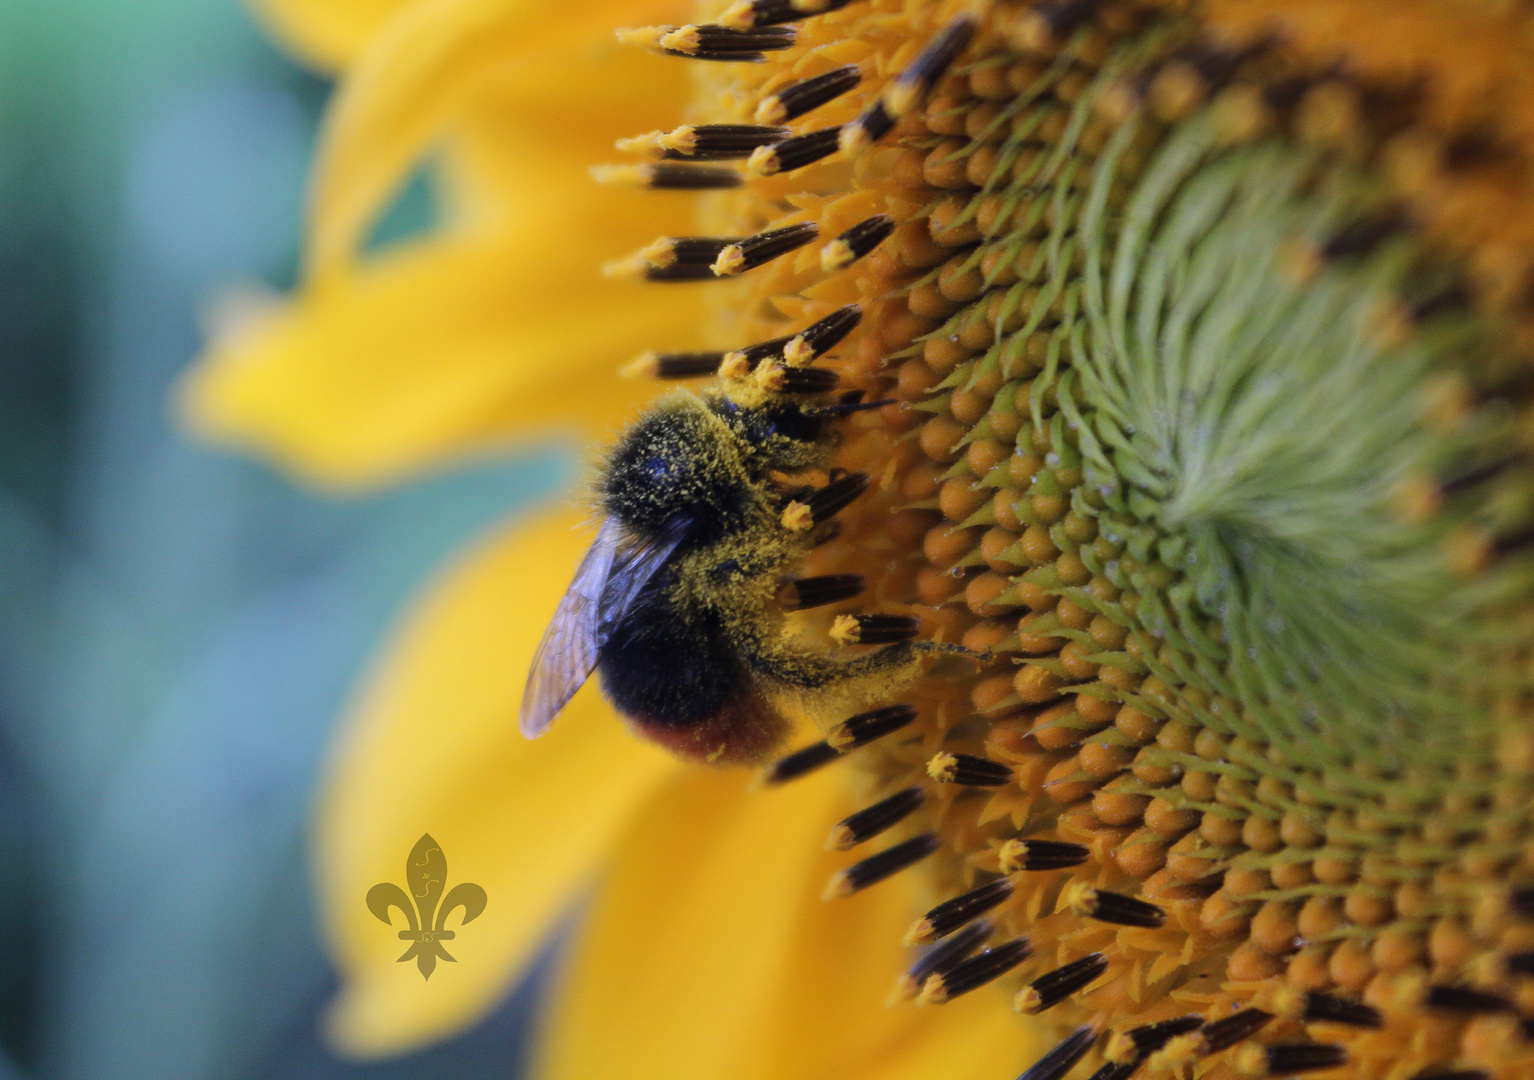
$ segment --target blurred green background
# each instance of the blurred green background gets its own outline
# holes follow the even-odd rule
[[[167,403],[172,381],[201,348],[203,322],[223,297],[254,288],[287,289],[294,273],[305,164],[328,85],[282,57],[236,0],[0,0],[0,897],[0,1076],[80,1079],[513,1077],[533,996],[526,986],[473,1032],[404,1059],[362,1065],[335,1060],[317,1039],[314,1025],[334,980],[312,932],[304,824],[338,709],[402,603],[451,550],[519,505],[550,496],[570,479],[567,457],[558,453],[465,470],[376,498],[333,502],[298,490],[261,465],[189,444],[175,431]],[[430,183],[417,180],[374,238],[384,245],[431,221]]]

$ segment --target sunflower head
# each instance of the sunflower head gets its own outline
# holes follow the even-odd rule
[[[840,512],[840,530],[807,554],[806,581],[864,580],[859,608],[831,589],[799,628],[858,650],[917,632],[924,648],[961,650],[978,663],[938,662],[770,770],[782,782],[842,756],[866,807],[833,828],[833,848],[880,847],[836,875],[827,895],[854,893],[912,865],[927,868],[933,905],[907,938],[926,949],[894,994],[931,1007],[995,982],[1060,1032],[1030,1080],[1057,1080],[1085,1059],[1101,1080],[1148,1074],[1526,1077],[1534,1066],[1534,484],[1529,354],[1534,106],[1511,43],[1534,24],[1508,5],[1466,4],[1451,43],[1427,8],[1366,33],[1377,12],[1355,3],[897,3],[892,0],[742,0],[710,23],[623,30],[622,39],[695,64],[698,122],[624,140],[639,161],[602,170],[600,178],[695,192],[700,235],[664,238],[613,268],[697,294],[697,313],[719,329],[719,352],[646,353],[631,370],[664,378],[718,377],[755,403],[838,388],[849,392],[832,461],[798,464],[869,476],[871,488]]]

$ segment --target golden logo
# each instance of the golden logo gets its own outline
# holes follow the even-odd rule
[[[412,943],[399,962],[414,958],[423,977],[429,979],[439,958],[453,963],[457,960],[445,950],[441,943],[456,938],[456,932],[445,929],[448,916],[455,908],[463,908],[462,926],[476,919],[486,907],[487,896],[483,888],[473,883],[460,883],[442,895],[447,876],[446,859],[439,845],[429,834],[423,834],[407,858],[405,876],[409,892],[392,883],[379,883],[370,889],[366,898],[367,907],[381,921],[392,925],[389,908],[399,908],[408,923],[408,929],[399,931],[398,938]]]

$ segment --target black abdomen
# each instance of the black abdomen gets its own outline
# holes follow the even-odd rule
[[[712,617],[683,618],[668,597],[671,574],[664,574],[647,589],[613,631],[597,655],[604,692],[623,714],[655,724],[683,726],[699,723],[720,711],[726,703],[746,689],[747,677],[739,659],[727,641],[722,626]]]

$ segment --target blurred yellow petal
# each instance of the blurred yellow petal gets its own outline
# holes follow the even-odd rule
[[[323,70],[338,70],[358,54],[387,19],[409,0],[252,0],[252,5],[272,32],[310,64]]]
[[[334,1045],[352,1055],[390,1054],[449,1035],[495,1006],[544,938],[550,924],[591,877],[638,806],[656,787],[685,768],[661,751],[634,738],[589,685],[545,738],[528,742],[517,731],[517,711],[530,656],[591,535],[569,511],[529,522],[491,539],[459,560],[427,593],[379,661],[334,752],[335,764],[317,820],[316,868],[322,916],[344,983],[328,1022]],[[405,945],[367,910],[363,899],[374,883],[402,881],[405,857],[424,831],[439,841],[448,863],[448,887],[465,880],[483,886],[490,901],[483,915],[461,932],[450,950],[458,963],[439,964],[428,983],[412,963],[397,963]]]
[[[641,95],[625,94],[623,88],[655,61],[612,41],[613,26],[679,9],[677,3],[647,0],[579,0],[564,5],[554,19],[546,6],[529,0],[418,0],[386,25],[344,81],[328,115],[311,205],[310,272],[320,279],[343,269],[368,225],[411,168],[473,104],[495,86],[512,105],[508,118],[546,125],[551,121],[598,146],[630,131],[623,123],[624,101],[634,106],[636,97],[663,113],[667,101],[680,101],[680,80],[657,80]],[[618,108],[575,113],[561,97],[564,87],[591,87],[593,83],[610,91],[607,101]],[[523,212],[539,210],[528,187],[514,193]],[[534,147],[526,162],[535,169],[542,148]]]
[[[819,896],[828,878],[852,857],[823,850],[829,827],[850,809],[843,779],[829,769],[780,789],[752,791],[747,777],[735,772],[693,772],[657,791],[618,844],[618,857],[587,923],[580,930],[540,1055],[541,1080],[576,1080],[612,1076],[699,1080],[832,1080],[870,1076],[915,1080],[934,1076],[1001,1075],[1020,1068],[1043,1043],[988,990],[935,1010],[883,1005],[897,973],[911,961],[899,943],[912,918],[914,898],[898,878],[850,898],[825,903]],[[927,1072],[907,1070],[908,1060],[925,1065]]]
[[[695,336],[696,315],[676,292],[646,291],[640,283],[606,281],[593,273],[586,289],[571,285],[573,274],[519,277],[518,252],[503,245],[462,240],[440,242],[402,250],[329,286],[300,295],[293,304],[216,344],[182,386],[181,405],[189,426],[200,435],[270,456],[312,482],[343,488],[382,483],[465,454],[502,446],[513,435],[523,441],[573,430],[603,436],[654,394],[653,387],[618,376],[622,363],[647,347],[683,345]]]

